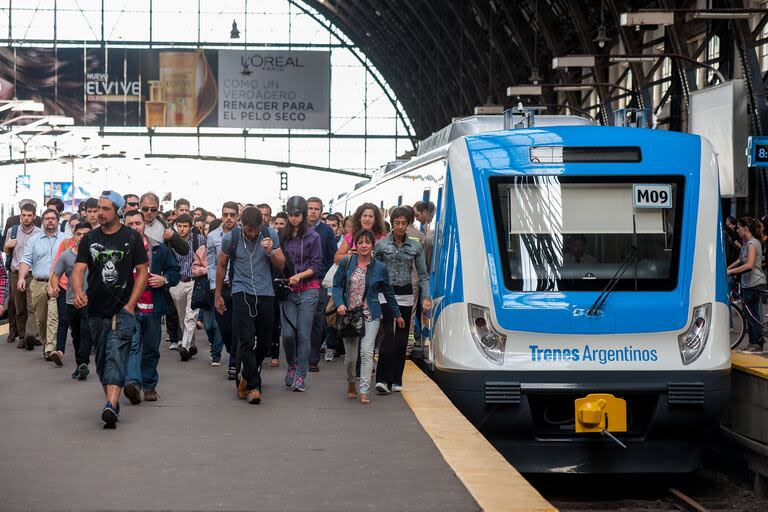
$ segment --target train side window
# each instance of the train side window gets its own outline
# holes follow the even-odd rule
[[[422,199],[422,201],[426,202],[430,200],[430,194],[431,192],[429,188],[425,189],[424,188]]]
[[[398,195],[397,206],[402,206],[403,197],[401,194],[399,197]]]

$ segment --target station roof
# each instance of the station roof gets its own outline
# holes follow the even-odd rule
[[[695,0],[673,2],[669,0],[589,0],[309,0],[308,2],[342,29],[382,73],[409,114],[418,137],[422,138],[446,125],[454,116],[472,114],[474,107],[490,101],[499,104],[507,103],[505,92],[508,85],[529,84],[532,70],[537,69],[542,82],[571,83],[582,71],[551,70],[552,57],[574,53],[608,53],[612,45],[618,43],[640,50],[643,36],[631,27],[619,27],[620,13],[642,9],[695,8]],[[611,42],[601,48],[596,41],[601,25]]]

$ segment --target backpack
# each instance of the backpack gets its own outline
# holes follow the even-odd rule
[[[17,237],[20,224],[14,224],[10,229],[10,238],[14,241]],[[6,254],[5,258],[6,258],[4,263],[6,271],[10,271],[11,267],[11,263],[13,258],[12,252],[10,255]]]

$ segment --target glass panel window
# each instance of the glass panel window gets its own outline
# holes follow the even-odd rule
[[[683,188],[683,177],[591,177],[541,176],[492,178],[490,182],[506,288],[516,291],[601,291],[618,272],[620,277],[615,290],[670,290],[676,288]],[[647,202],[651,190],[656,190],[656,202]],[[665,201],[659,201],[662,190]]]

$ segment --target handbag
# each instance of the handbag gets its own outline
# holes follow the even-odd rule
[[[323,279],[322,283],[322,287],[329,289],[333,288],[333,283],[334,277],[338,269],[338,265],[334,263],[329,269]]]
[[[326,325],[333,330],[337,329],[337,306],[333,297],[331,294],[327,303],[325,311],[326,317]],[[346,274],[352,256],[350,256],[346,264],[344,271],[344,286],[342,292],[342,297],[346,292],[347,283]],[[334,275],[338,270],[338,265],[334,265],[337,270],[333,271]],[[333,288],[333,283],[331,280],[331,285],[329,289]],[[323,282],[325,284],[325,278]]]
[[[210,288],[210,283],[207,276],[202,276],[194,278],[192,296],[190,305],[192,309],[210,309],[213,304],[212,290]]]
[[[340,316],[338,318],[338,323],[337,327],[338,331],[338,336],[341,338],[355,338],[364,336],[365,332],[364,310],[363,306],[358,306],[358,307],[348,310],[346,315]]]

